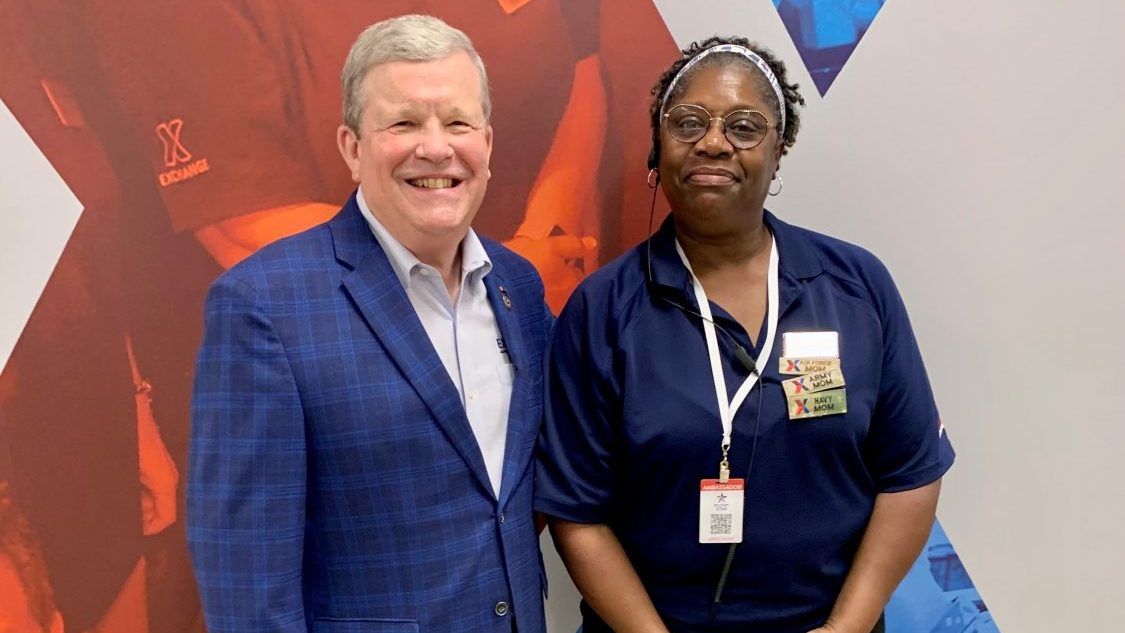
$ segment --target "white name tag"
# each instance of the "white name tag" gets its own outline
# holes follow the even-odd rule
[[[789,358],[839,358],[839,341],[838,332],[787,332],[782,334],[782,356]]]
[[[724,483],[717,479],[703,479],[700,488],[700,510],[699,543],[738,543],[742,542],[745,483],[743,479],[731,479]]]

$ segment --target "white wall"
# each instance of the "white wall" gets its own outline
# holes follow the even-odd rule
[[[82,206],[4,104],[0,101],[0,371],[4,367],[81,213]]]
[[[1122,542],[1125,522],[1125,425],[1116,409],[1125,392],[1115,375],[1125,354],[1124,220],[1119,214],[1125,167],[1124,5],[1116,0],[1076,3],[1035,0],[889,0],[824,99],[820,98],[770,0],[656,1],[675,39],[682,44],[719,32],[745,34],[769,46],[786,60],[809,102],[796,148],[781,164],[786,189],[768,204],[786,220],[865,245],[887,262],[907,302],[958,461],[946,479],[938,515],[1003,633],[1110,630],[1125,620],[1125,546]]]

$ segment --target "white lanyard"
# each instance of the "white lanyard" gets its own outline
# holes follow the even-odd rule
[[[724,456],[720,466],[720,477],[724,482],[729,474],[727,457],[731,443],[733,418],[758,379],[758,373],[752,373],[747,377],[728,404],[726,384],[720,357],[715,328],[709,303],[701,283],[695,274],[677,239],[676,250],[691,275],[695,295],[703,321],[703,325],[723,433],[721,447]],[[759,371],[764,371],[773,347],[778,321],[778,276],[779,259],[775,239],[771,238],[771,249],[767,281],[767,330],[766,337],[755,363]]]

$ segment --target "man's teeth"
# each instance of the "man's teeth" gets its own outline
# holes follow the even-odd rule
[[[453,186],[454,182],[452,178],[422,178],[418,179],[413,179],[409,181],[410,184],[416,187],[435,189],[449,188]]]

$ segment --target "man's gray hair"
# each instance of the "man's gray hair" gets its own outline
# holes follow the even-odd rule
[[[370,69],[379,64],[400,61],[435,61],[459,51],[466,52],[478,71],[481,85],[481,104],[486,121],[490,118],[491,106],[487,77],[483,62],[465,33],[430,15],[405,15],[378,22],[368,27],[358,36],[347,57],[342,74],[344,123],[358,137],[360,133],[360,124],[365,104],[363,82]]]

